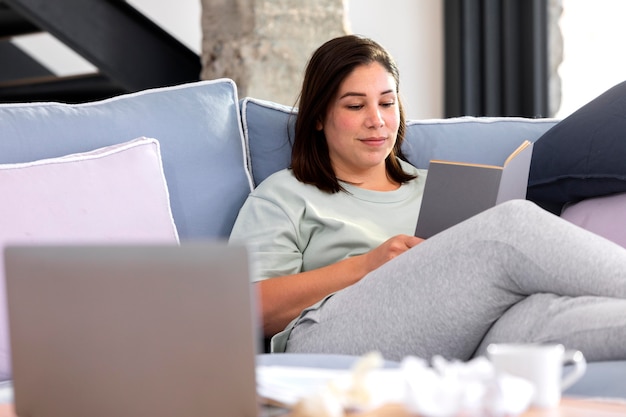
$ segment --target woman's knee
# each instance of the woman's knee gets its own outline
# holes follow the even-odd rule
[[[554,215],[541,208],[531,201],[520,199],[514,199],[499,204],[487,211],[493,217],[499,220],[499,222],[510,223],[513,225],[523,225],[527,226],[529,220],[537,221],[548,216],[554,217]]]
[[[503,202],[495,206],[494,210],[506,213],[533,212],[544,211],[534,203],[528,200],[520,199],[516,199]]]

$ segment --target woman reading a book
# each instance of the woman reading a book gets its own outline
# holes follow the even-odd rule
[[[306,69],[295,127],[291,167],[267,178],[247,199],[232,230],[231,241],[250,244],[265,336],[273,336],[273,350],[293,352],[361,354],[378,349],[387,359],[400,359],[408,354],[426,358],[436,355],[465,360],[482,351],[489,329],[500,320],[516,323],[502,338],[520,342],[556,341],[582,351],[589,360],[626,358],[622,341],[626,339],[626,249],[572,225],[527,201],[517,200],[499,205],[426,240],[413,236],[427,172],[412,167],[400,152],[406,125],[398,89],[399,72],[391,56],[377,42],[356,36],[345,36],[328,41],[314,53]],[[596,308],[611,304],[603,320],[587,321]],[[560,313],[553,316],[545,309],[556,302]],[[605,345],[608,339],[616,341],[615,346]]]

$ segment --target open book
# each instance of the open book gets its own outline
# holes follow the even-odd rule
[[[525,140],[514,152],[510,154],[501,166],[487,165],[435,160],[430,161],[423,197],[415,234],[417,237],[428,238],[470,217],[507,200],[526,198],[526,194],[533,144]]]

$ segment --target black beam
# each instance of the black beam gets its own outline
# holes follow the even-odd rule
[[[54,76],[37,78],[26,78],[21,80],[7,83],[0,83],[0,102],[9,103],[44,101],[51,102],[79,103],[112,97],[124,93],[125,89],[99,74],[90,74],[81,76],[61,77]]]
[[[0,41],[0,82],[28,77],[40,77],[53,75],[51,71],[9,41]]]
[[[26,19],[2,2],[0,2],[0,38],[15,36],[39,32],[41,31],[41,29]]]
[[[127,3],[121,0],[3,0],[13,9],[58,39],[98,68],[101,73],[130,91],[194,81],[199,80],[201,68],[200,57]]]

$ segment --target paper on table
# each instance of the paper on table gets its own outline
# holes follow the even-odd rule
[[[401,403],[409,410],[424,416],[449,417],[462,413],[467,416],[489,415],[494,416],[512,416],[520,414],[528,408],[533,389],[529,382],[512,376],[496,374],[491,363],[483,357],[466,362],[451,362],[439,357],[434,357],[432,367],[420,358],[406,357],[398,369],[358,369],[344,370],[297,367],[267,366],[257,366],[257,390],[261,397],[291,408],[298,404],[315,402],[316,409],[333,410],[322,415],[343,416],[343,410],[370,410],[391,403]],[[362,360],[371,362],[371,358],[366,357]]]
[[[349,370],[326,369],[302,367],[280,366],[259,366],[256,371],[257,379],[257,392],[260,397],[288,407],[294,406],[297,402],[321,389],[329,387],[338,393],[351,388],[353,371]],[[404,400],[402,393],[406,391],[406,383],[402,376],[402,369],[379,369],[371,371],[366,377],[365,384],[369,397],[368,404],[375,407],[390,402],[399,402]]]

